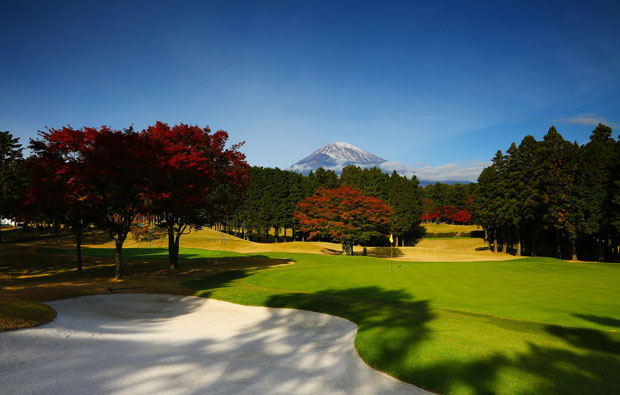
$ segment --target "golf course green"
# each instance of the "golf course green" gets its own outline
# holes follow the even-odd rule
[[[434,392],[459,394],[488,393],[604,394],[617,393],[620,387],[620,264],[569,262],[548,258],[528,258],[499,262],[391,262],[386,259],[287,253],[263,253],[264,257],[294,261],[292,265],[237,271],[228,271],[184,283],[198,295],[242,304],[305,309],[339,316],[355,322],[359,328],[355,345],[360,355],[368,364],[403,380]],[[181,259],[205,259],[205,265],[220,263],[228,257],[239,257],[243,254],[187,248],[180,251]],[[166,259],[166,250],[161,248],[124,250],[126,258]],[[115,251],[108,249],[84,249],[84,255],[112,256]]]

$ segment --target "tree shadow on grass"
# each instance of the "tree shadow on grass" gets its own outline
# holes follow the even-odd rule
[[[396,247],[375,247],[368,250],[368,256],[376,257],[381,258],[388,258],[392,257],[395,258],[404,256],[403,252],[400,248]]]
[[[601,325],[612,327],[620,328],[620,319],[613,318],[609,317],[604,317],[588,314],[573,314],[574,317],[580,318],[585,320],[591,322]]]
[[[416,369],[397,376],[407,381],[423,384],[434,392],[443,393],[454,392],[454,388],[465,387],[468,393],[485,394],[505,393],[516,394],[606,394],[617,393],[620,386],[620,337],[613,338],[605,333],[596,330],[542,325],[549,334],[566,342],[568,347],[564,348],[543,346],[528,341],[528,350],[509,357],[506,353],[495,352],[487,357],[467,362],[455,360],[448,360],[420,369]],[[510,376],[517,377],[520,383],[514,382]],[[514,387],[502,387],[500,382]]]

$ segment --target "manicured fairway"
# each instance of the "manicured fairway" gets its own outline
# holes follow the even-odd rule
[[[620,264],[569,263],[553,259],[531,258],[501,262],[463,262],[453,263],[397,262],[367,257],[349,257],[283,253],[263,253],[270,258],[291,258],[296,264],[265,269],[227,272],[186,283],[196,294],[243,304],[301,308],[341,316],[357,323],[359,329],[355,346],[366,363],[413,384],[439,393],[548,393],[600,394],[618,393],[620,383]],[[181,255],[187,258],[220,258],[239,254],[182,248]],[[133,249],[126,252],[126,258],[166,258],[166,249]],[[88,249],[85,254],[112,256],[112,250]]]

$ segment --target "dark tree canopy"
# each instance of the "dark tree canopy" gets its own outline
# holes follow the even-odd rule
[[[20,210],[21,202],[23,199],[27,182],[27,176],[25,171],[21,145],[18,138],[14,138],[10,132],[6,131],[0,131],[0,219],[4,217],[8,218],[16,216]]]

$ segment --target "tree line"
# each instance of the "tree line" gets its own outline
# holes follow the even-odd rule
[[[540,255],[598,261],[618,259],[620,240],[620,141],[613,139],[611,127],[600,124],[592,132],[589,143],[583,145],[565,140],[555,127],[551,127],[540,142],[528,134],[518,146],[513,142],[505,153],[498,151],[492,160],[492,164],[483,170],[478,179],[473,206],[473,215],[475,222],[483,227],[492,250],[532,256]]]
[[[250,167],[239,150],[240,144],[227,148],[228,133],[182,124],[171,126],[158,122],[142,131],[68,127],[40,132],[38,138],[30,141],[31,156],[24,160],[19,142],[8,132],[0,132],[0,217],[22,216],[34,221],[43,219],[69,225],[76,238],[78,271],[82,269],[80,247],[86,230],[93,224],[106,231],[116,246],[116,276],[121,277],[122,246],[138,215],[154,218],[158,226],[167,229],[170,267],[177,268],[180,237],[191,229],[214,223],[222,224],[224,230],[255,241],[284,240],[321,240],[342,242],[345,254],[353,243],[376,245],[387,244],[386,234],[393,233],[396,245],[403,245],[421,236],[420,220],[465,223],[472,221],[482,226],[491,250],[519,255],[541,255],[583,259],[614,260],[620,256],[620,141],[613,139],[611,128],[601,124],[593,132],[587,145],[568,142],[552,126],[541,142],[527,135],[518,146],[514,142],[505,153],[498,151],[490,165],[481,172],[477,183],[448,185],[437,182],[421,189],[417,178],[384,173],[378,168],[345,167],[340,175],[321,168],[306,175],[276,168]],[[356,204],[372,215],[365,215],[350,204]],[[359,225],[346,227],[347,222]]]

